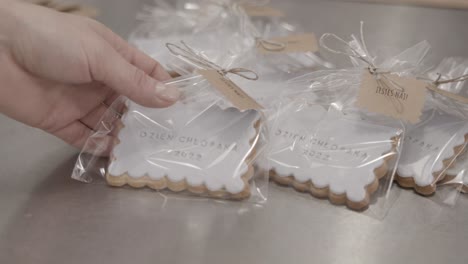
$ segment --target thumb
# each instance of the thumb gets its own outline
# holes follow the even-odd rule
[[[133,65],[123,58],[119,53],[109,46],[99,52],[98,56],[94,56],[95,60],[91,62],[90,67],[91,74],[93,79],[103,83],[118,93],[125,96],[139,104],[148,107],[166,107],[172,105],[179,98],[180,94],[177,88],[169,86],[153,78],[141,69]]]

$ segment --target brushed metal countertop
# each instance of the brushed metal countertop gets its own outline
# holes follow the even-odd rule
[[[468,197],[462,196],[455,208],[442,207],[432,198],[423,198],[409,191],[401,190],[398,199],[385,219],[381,220],[345,209],[271,183],[268,204],[262,207],[235,203],[192,201],[183,197],[166,199],[163,195],[154,192],[112,189],[102,185],[87,185],[70,180],[70,174],[78,151],[40,131],[29,128],[0,115],[0,263],[32,263],[37,264],[72,263],[193,263],[207,264],[216,263],[265,263],[272,264],[295,263],[390,263],[468,263]],[[390,46],[400,50],[425,39],[429,41],[433,48],[430,62],[436,62],[447,56],[468,56],[468,11],[347,3],[335,1],[272,1],[275,6],[282,8],[288,15],[318,35],[329,31],[344,36],[358,32],[361,19],[366,22],[368,47]],[[82,0],[98,7],[102,11],[99,20],[125,37],[135,25],[134,18],[141,5],[152,1],[98,0]]]

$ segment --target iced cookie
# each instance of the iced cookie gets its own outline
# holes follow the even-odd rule
[[[362,210],[367,208],[370,202],[370,196],[378,189],[379,179],[387,175],[387,161],[393,157],[398,129],[370,124],[355,117],[351,117],[340,114],[335,116],[328,113],[324,107],[317,105],[304,105],[280,113],[277,127],[273,129],[271,139],[272,149],[267,158],[269,163],[271,179],[279,184],[291,185],[299,191],[308,192],[319,198],[328,198],[333,204],[345,204],[350,208],[356,210]]]
[[[137,188],[146,186],[157,190],[168,189],[177,192],[187,190],[193,193],[214,197],[234,199],[243,199],[249,197],[250,193],[249,179],[253,176],[253,167],[250,162],[258,141],[259,115],[256,111],[249,111],[241,112],[233,108],[221,109],[215,105],[205,108],[178,103],[166,109],[149,109],[130,102],[126,111],[121,120],[121,128],[117,136],[117,142],[112,152],[111,159],[106,177],[109,184],[113,186],[122,186],[126,184]]]
[[[424,113],[420,123],[408,128],[397,171],[396,181],[403,187],[412,188],[417,192],[423,195],[431,195],[436,191],[436,183],[444,179],[446,169],[463,150],[468,142],[468,124],[464,121],[456,117],[435,110],[431,110]]]

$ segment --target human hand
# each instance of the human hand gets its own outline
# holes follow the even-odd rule
[[[0,112],[28,125],[44,130],[79,148],[83,147],[88,136],[107,108],[119,95],[123,95],[142,105],[150,107],[166,107],[174,103],[179,98],[179,93],[174,87],[166,87],[160,82],[170,78],[169,74],[154,60],[128,44],[103,25],[91,19],[58,12],[30,4],[13,1],[0,0]]]

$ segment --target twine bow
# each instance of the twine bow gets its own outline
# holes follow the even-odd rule
[[[468,80],[468,74],[463,75],[455,78],[445,80],[441,80],[442,76],[442,74],[438,73],[438,78],[434,81],[434,85],[438,86],[442,84],[452,83],[461,82]]]
[[[394,89],[400,92],[405,92],[404,87],[386,77],[385,74],[392,74],[391,71],[382,72],[376,67],[372,61],[365,56],[360,54],[360,52],[343,39],[334,34],[326,33],[320,39],[320,45],[328,51],[336,54],[340,54],[352,57],[362,61],[368,65],[368,70],[375,78],[379,86],[390,89]],[[446,97],[463,103],[468,104],[468,98],[440,89],[438,86],[443,84],[466,81],[468,80],[468,74],[451,79],[441,80],[441,75],[439,74],[438,78],[429,85],[426,86],[427,89]],[[330,48],[325,42],[327,38],[332,38],[344,45],[350,50],[348,51],[342,51]],[[363,29],[364,24],[361,20],[360,37],[364,54],[369,54],[364,38]],[[393,99],[392,101],[397,108],[398,113],[402,111],[403,104],[397,98],[397,103],[396,105]]]
[[[257,45],[262,47],[265,50],[274,52],[278,52],[284,50],[286,47],[286,43],[279,42],[271,40],[267,40],[260,37],[257,37],[256,40]]]
[[[369,73],[375,76],[387,74],[393,73],[389,71],[383,72],[378,69],[371,60],[367,59],[366,56],[360,54],[360,53],[357,49],[353,47],[346,41],[335,34],[329,33],[325,33],[319,40],[321,47],[332,53],[336,54],[340,54],[352,57],[360,60],[367,64],[368,66]],[[346,52],[330,48],[325,42],[327,38],[333,38],[337,41],[344,45],[348,48],[350,52]],[[364,37],[363,28],[364,24],[361,20],[360,34],[363,51],[365,54],[369,54]]]
[[[440,89],[439,86],[443,84],[454,83],[466,81],[468,80],[468,74],[463,75],[455,78],[442,80],[442,74],[438,73],[438,76],[436,80],[432,82],[432,85],[428,85],[427,87],[431,92],[435,92],[448,98],[462,103],[464,104],[468,104],[468,98],[457,94],[451,93],[451,92]]]
[[[321,47],[332,53],[336,54],[340,54],[355,58],[367,64],[367,68],[370,74],[374,77],[376,81],[378,86],[386,89],[395,90],[399,92],[405,92],[405,88],[385,75],[393,73],[389,71],[380,71],[376,65],[372,61],[372,59],[368,59],[366,55],[369,54],[364,37],[363,26],[364,28],[364,22],[361,21],[360,28],[360,38],[364,55],[361,55],[359,51],[343,39],[335,34],[330,33],[326,33],[320,38],[319,42]],[[345,46],[350,51],[343,51],[335,49],[330,48],[325,42],[328,38],[332,38]],[[402,113],[404,109],[403,103],[399,99],[393,98],[389,98],[394,106],[398,113]]]
[[[259,77],[258,74],[251,70],[244,68],[235,68],[225,69],[218,65],[207,59],[203,56],[190,47],[183,41],[181,41],[182,47],[172,43],[166,43],[166,46],[171,53],[187,61],[197,65],[205,69],[209,69],[217,71],[221,75],[225,76],[229,73],[237,75],[248,80],[258,80]]]

